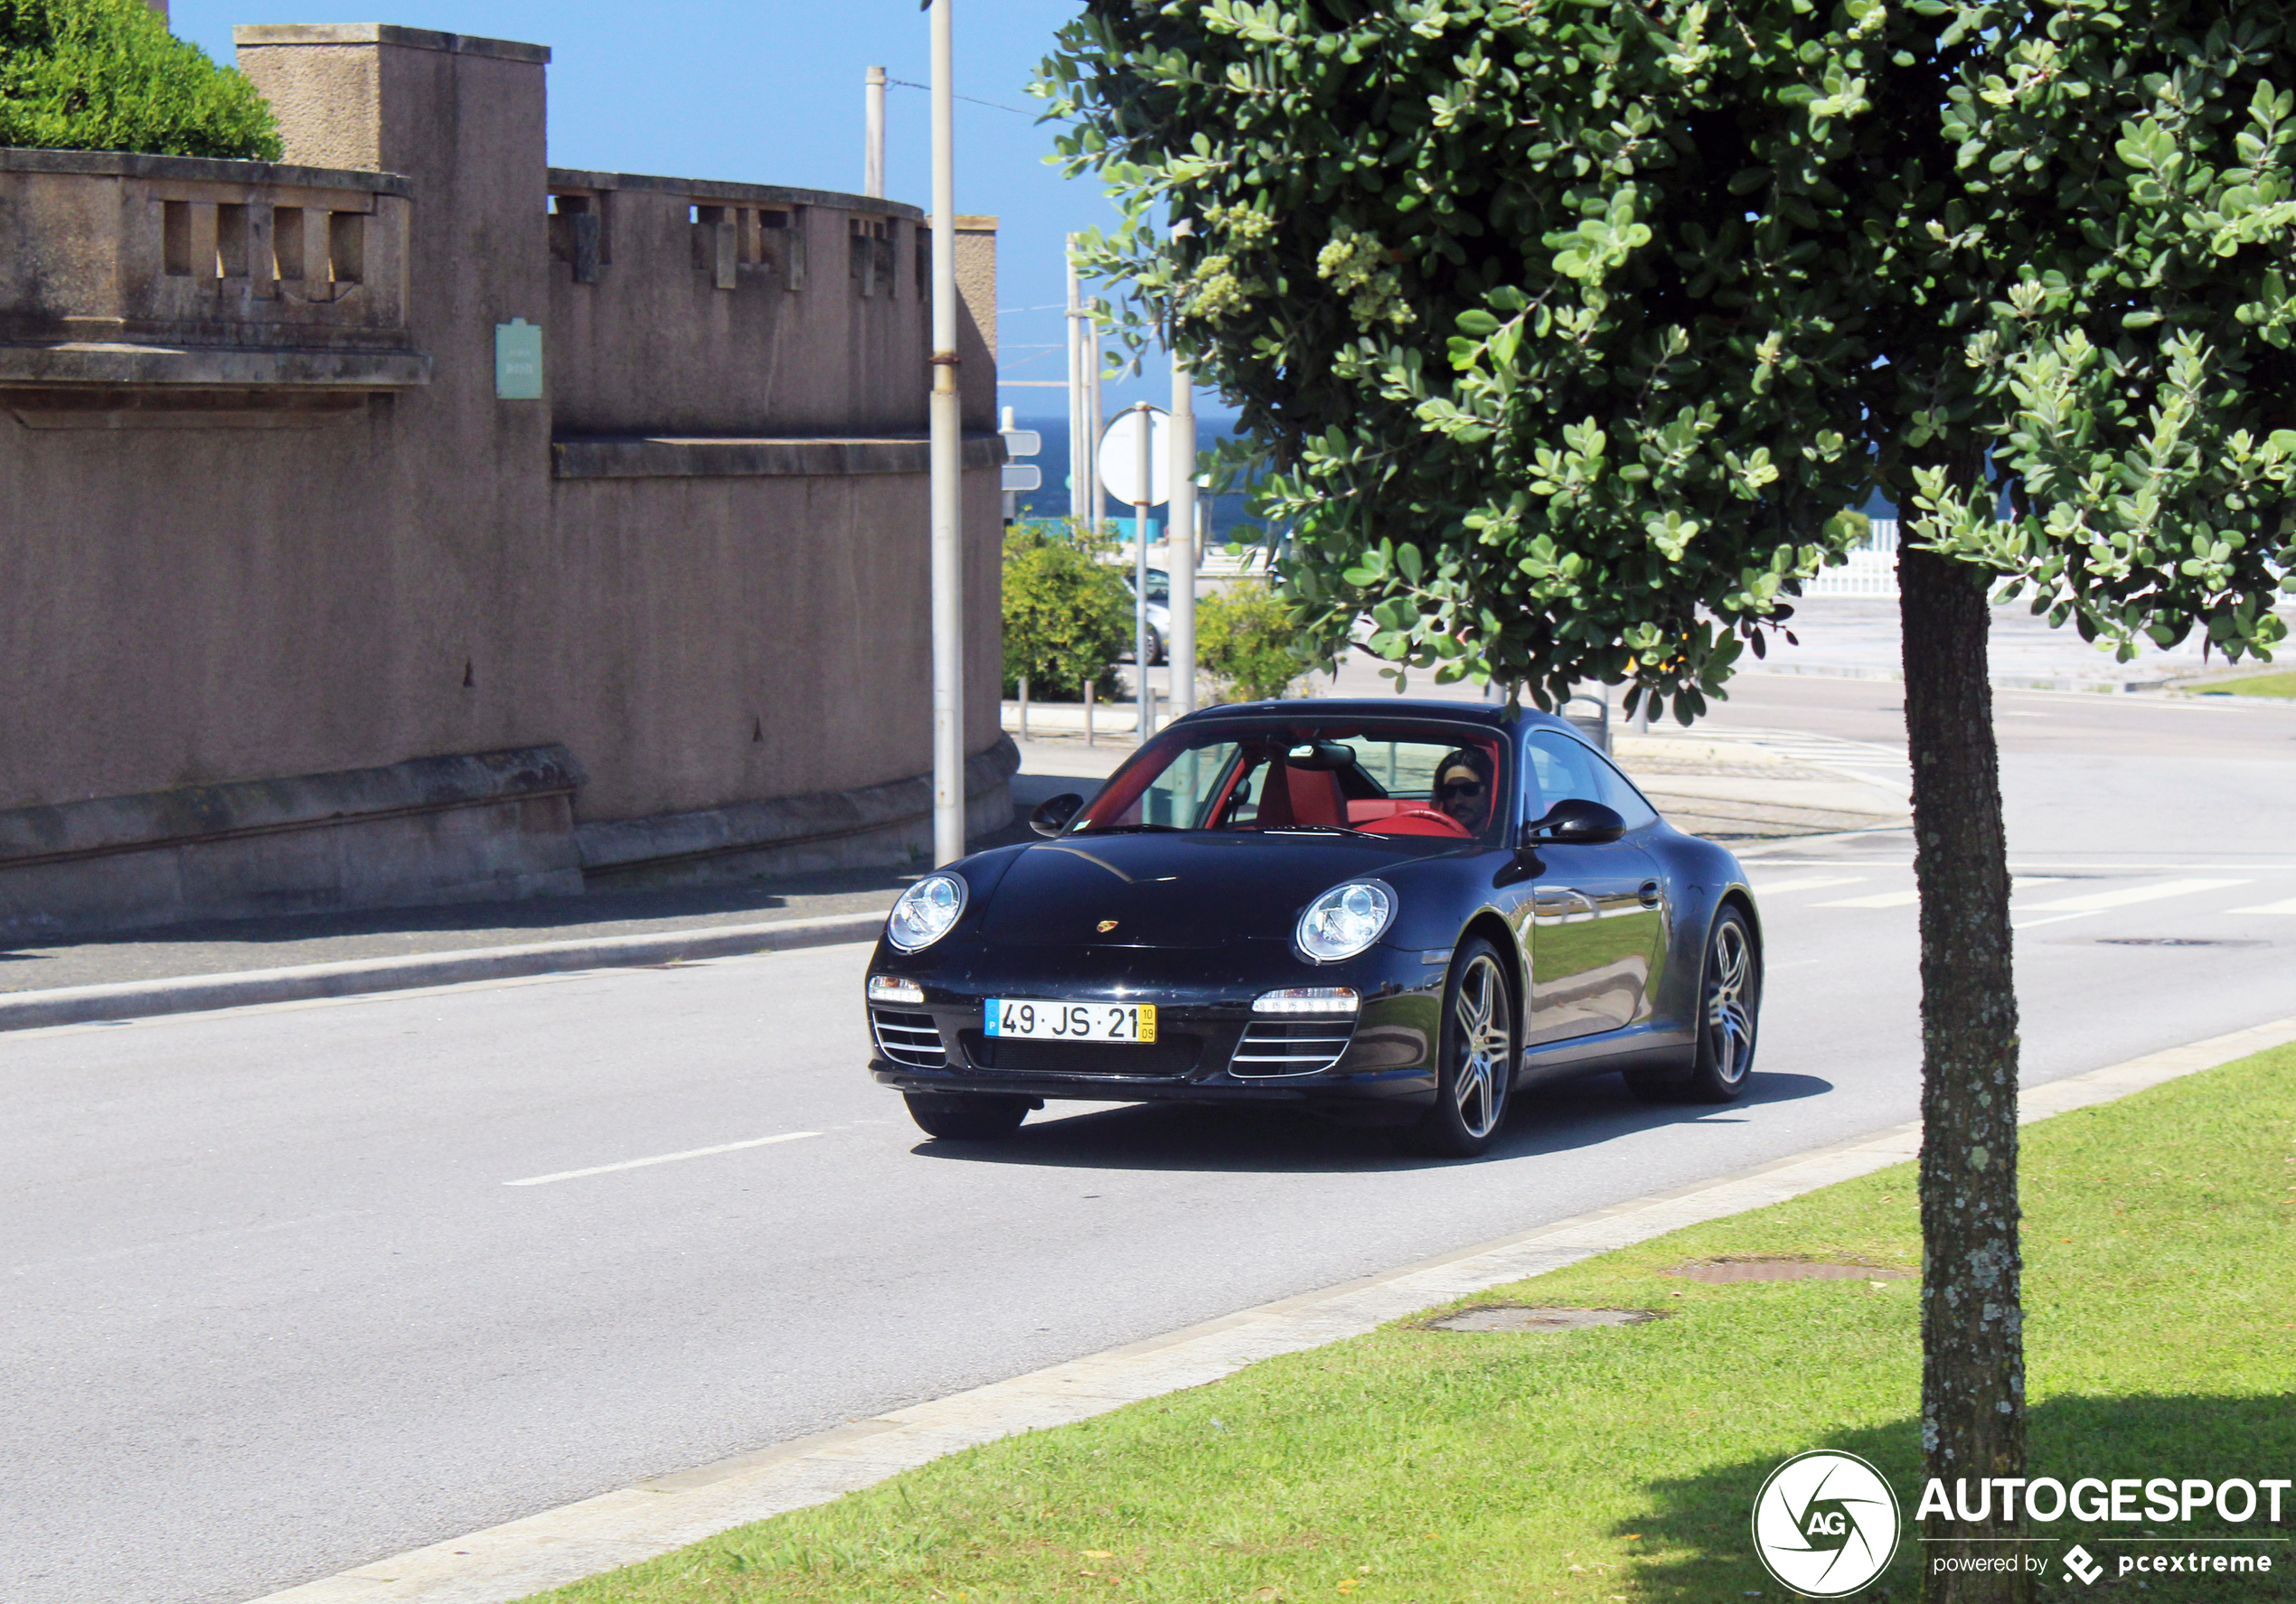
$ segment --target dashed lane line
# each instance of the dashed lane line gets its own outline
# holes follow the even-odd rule
[[[506,1187],[531,1187],[635,1169],[813,1138],[822,1134],[816,1131],[795,1131],[556,1173],[502,1182]]]

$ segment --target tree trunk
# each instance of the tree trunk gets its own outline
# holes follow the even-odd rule
[[[1919,893],[1924,1071],[1919,1187],[1924,1235],[1922,1425],[1925,1477],[1942,1479],[1950,1497],[1961,1480],[1971,1515],[1987,1490],[1986,1520],[1929,1521],[1922,1534],[1934,1539],[2017,1536],[2022,1520],[2004,1520],[1999,1488],[1984,1489],[1983,1479],[2024,1475],[2025,1411],[2017,1173],[2018,1042],[2005,842],[1988,671],[1989,608],[1981,573],[1951,559],[1904,546],[1899,559],[1906,719],[1914,778],[1915,874]],[[2030,1585],[2016,1572],[1935,1572],[1924,1564],[1924,1604],[1965,1604],[2029,1598]],[[2002,1543],[1933,1544],[1934,1555],[2000,1556],[2015,1549]]]

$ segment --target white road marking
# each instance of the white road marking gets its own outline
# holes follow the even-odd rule
[[[2011,928],[2014,933],[2062,922],[2094,916],[2104,910],[2092,910],[2087,912],[2066,913],[2042,918],[2020,921],[2012,921]]]
[[[2232,909],[2227,911],[2236,914],[2253,914],[2296,915],[2296,897],[2270,904]]]
[[[1821,889],[1864,883],[1866,876],[1849,877],[1805,877],[1757,884],[1753,887],[1759,895],[1767,896],[1787,892]]]
[[[813,1131],[797,1131],[547,1175],[507,1181],[502,1184],[512,1187],[527,1187],[627,1170],[817,1137],[823,1133]]]
[[[1809,905],[1815,907],[1830,908],[1883,909],[1913,905],[1918,903],[1918,890],[1905,890]],[[2059,877],[2018,877],[2011,878],[2012,890],[2031,885],[2057,883]],[[1820,881],[1813,884],[1829,884],[1833,882]]]
[[[2028,905],[2025,912],[2092,912],[2249,884],[2245,879],[2179,879],[2114,890],[2084,894]]]
[[[1818,903],[1809,905],[1823,908],[1881,909],[1912,905],[1918,902],[1918,891],[1911,889],[1858,897]]]

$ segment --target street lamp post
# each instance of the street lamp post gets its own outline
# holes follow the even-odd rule
[[[930,397],[930,555],[934,784],[934,861],[941,866],[965,856],[965,819],[963,684],[963,555],[961,510],[961,422],[957,372],[958,328],[954,226],[952,0],[930,0],[932,87],[932,386]]]
[[[1167,563],[1169,577],[1169,710],[1174,718],[1194,711],[1196,650],[1195,626],[1196,534],[1196,427],[1192,407],[1192,379],[1175,350],[1172,353],[1169,499],[1167,509]]]
[[[1149,680],[1151,655],[1148,647],[1149,628],[1145,615],[1149,598],[1147,539],[1150,509],[1153,500],[1153,408],[1145,400],[1136,403],[1137,427],[1134,529],[1135,549],[1135,662],[1139,736],[1143,743],[1153,732],[1153,695]]]
[[[1085,361],[1084,317],[1076,254],[1076,235],[1070,234],[1066,239],[1067,306],[1070,494],[1070,517],[1081,523],[1087,521],[1090,496],[1096,488],[1096,470],[1092,459],[1091,423],[1085,402]]]
[[[865,70],[865,144],[863,194],[873,197],[884,196],[885,123],[887,75],[884,66],[872,64]]]

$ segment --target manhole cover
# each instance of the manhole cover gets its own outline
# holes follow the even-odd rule
[[[2265,940],[2199,938],[2153,937],[2150,938],[2097,938],[2095,944],[2104,944],[2153,947],[2254,948],[2270,946],[2271,943]]]
[[[1550,1307],[1482,1306],[1426,1322],[1427,1328],[1465,1332],[1524,1331],[1550,1331],[1642,1323],[1661,1318],[1657,1312],[1649,1310]]]
[[[1911,1279],[1913,1272],[1903,1269],[1792,1259],[1750,1259],[1688,1263],[1664,1272],[1670,1276],[1712,1283],[1727,1283],[1808,1280],[1876,1280]]]

